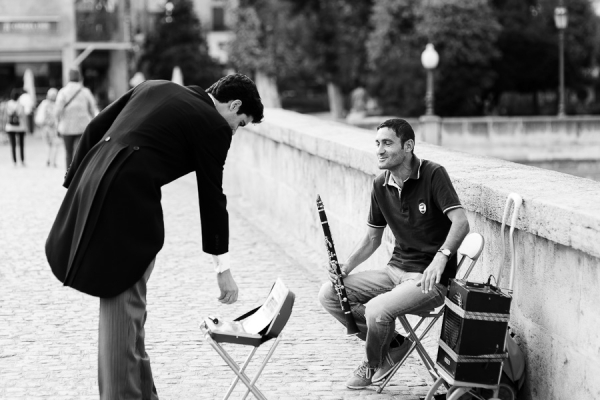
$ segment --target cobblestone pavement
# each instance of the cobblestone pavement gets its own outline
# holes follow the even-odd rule
[[[210,258],[201,251],[198,204],[194,176],[186,176],[163,189],[163,204],[167,239],[148,285],[148,319],[146,325],[147,350],[151,358],[155,382],[161,399],[221,399],[234,375],[212,348],[203,341],[198,327],[201,318],[208,315],[237,316],[261,304],[274,281],[280,276],[296,296],[294,311],[284,333],[284,339],[259,379],[258,386],[269,399],[395,399],[412,400],[424,396],[431,382],[413,355],[397,375],[392,384],[380,395],[373,390],[351,391],[343,383],[362,358],[362,344],[358,339],[346,337],[342,328],[320,308],[317,298],[318,289],[325,276],[317,266],[325,260],[297,243],[291,245],[270,235],[251,209],[238,200],[230,199],[231,246],[234,276],[240,288],[240,296],[237,304],[226,306],[217,302],[218,290]],[[63,152],[59,153],[59,168],[48,168],[45,164],[45,148],[41,138],[28,136],[26,140],[26,168],[12,166],[9,147],[4,143],[0,148],[0,399],[97,399],[97,334],[98,300],[61,285],[52,274],[44,256],[44,242],[65,192],[61,185],[64,172]],[[243,360],[250,348],[230,345],[225,347],[236,359]],[[259,349],[248,369],[250,376],[269,346]],[[232,398],[243,398],[243,385],[239,384]]]

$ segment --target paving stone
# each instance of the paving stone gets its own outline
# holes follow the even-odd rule
[[[235,317],[261,304],[275,280],[280,277],[297,296],[292,316],[283,333],[283,340],[259,379],[258,386],[269,399],[343,400],[348,399],[417,399],[426,393],[432,380],[413,355],[392,381],[393,386],[378,395],[373,388],[360,391],[345,389],[345,381],[360,362],[364,351],[360,339],[346,336],[343,328],[322,310],[316,295],[326,276],[321,269],[326,255],[305,247],[282,232],[265,225],[263,215],[240,199],[230,198],[230,207],[232,271],[240,289],[239,301],[233,305],[222,305],[217,301],[218,291],[210,257],[202,252],[200,223],[195,178],[189,175],[163,188],[163,204],[166,240],[148,284],[148,317],[146,325],[146,341],[158,392],[162,399],[221,399],[235,375],[213,349],[204,342],[199,330],[199,322],[207,315]],[[29,399],[76,400],[97,398],[97,353],[98,299],[61,286],[47,265],[44,250],[45,240],[66,190],[61,186],[64,173],[64,163],[53,169],[45,166],[45,147],[38,136],[27,136],[26,141],[26,168],[13,168],[8,145],[0,145],[0,300],[0,399],[13,400]],[[268,349],[268,344],[260,347],[246,371],[252,377]],[[230,345],[225,349],[241,362],[251,349]],[[247,390],[239,383],[232,398],[241,398]],[[435,338],[426,346],[435,350]]]

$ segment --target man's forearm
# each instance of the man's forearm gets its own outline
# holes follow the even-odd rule
[[[369,231],[358,243],[345,263],[345,272],[349,274],[352,270],[365,261],[377,250],[381,243],[383,228],[379,231]]]
[[[448,214],[449,220],[451,218],[452,224],[446,239],[442,247],[450,250],[454,255],[460,246],[460,245],[466,236],[469,232],[469,224],[464,210],[460,209],[451,210]]]

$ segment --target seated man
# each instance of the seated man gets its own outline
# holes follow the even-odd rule
[[[375,143],[377,147],[378,167],[386,172],[376,177],[372,189],[367,231],[345,263],[340,264],[349,303],[360,331],[358,337],[365,341],[365,359],[346,383],[349,389],[362,389],[386,377],[394,365],[401,360],[410,347],[410,340],[395,332],[395,318],[401,315],[417,313],[433,309],[443,303],[449,278],[455,277],[457,265],[456,251],[469,230],[469,225],[455,190],[444,167],[431,161],[419,159],[414,153],[415,139],[413,128],[403,119],[389,119],[378,126]],[[392,257],[385,268],[349,274],[359,265],[370,257],[380,245],[384,229],[388,224],[395,238],[395,245]],[[336,293],[331,283],[327,282],[321,288],[319,299],[325,309],[344,325],[346,321]],[[336,273],[330,271],[332,282]]]

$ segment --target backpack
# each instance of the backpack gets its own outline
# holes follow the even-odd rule
[[[15,109],[9,116],[9,124],[15,126],[19,126],[20,124],[20,119],[17,110]]]

